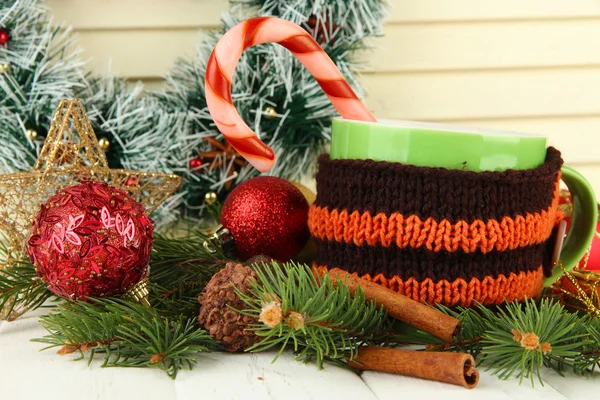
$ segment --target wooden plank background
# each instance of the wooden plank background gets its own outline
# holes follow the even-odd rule
[[[363,76],[362,81],[368,93],[367,104],[378,117],[445,122],[544,134],[562,151],[567,163],[576,167],[600,190],[600,0],[502,0],[392,0],[383,38],[373,40],[374,50],[357,56],[371,67]],[[223,0],[47,0],[57,22],[63,21],[74,26],[93,70],[104,73],[108,68],[133,80],[142,80],[151,88],[160,87],[164,75],[178,57],[193,56],[205,31],[219,26],[219,16],[229,5]]]

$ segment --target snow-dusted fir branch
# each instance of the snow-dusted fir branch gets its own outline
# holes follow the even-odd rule
[[[331,120],[339,115],[310,73],[283,47],[271,43],[246,49],[238,63],[232,83],[232,99],[239,113],[260,138],[272,147],[279,160],[269,174],[297,181],[314,174],[317,156],[324,151],[330,139]],[[208,112],[204,95],[204,80],[206,61],[220,36],[242,19],[258,15],[271,15],[285,18],[305,27],[322,46],[358,93],[362,95],[357,77],[360,67],[352,58],[356,50],[366,47],[365,38],[380,35],[385,6],[383,1],[309,1],[300,2],[250,1],[232,2],[236,7],[223,17],[223,30],[209,35],[199,48],[196,60],[179,60],[171,73],[167,77],[167,89],[156,95],[168,110],[189,110],[188,129],[191,134],[185,138],[199,145],[186,147],[192,150],[184,157],[188,163],[212,148],[205,138],[214,138],[224,143],[224,139],[217,130]],[[203,160],[202,165],[184,176],[186,210],[202,212],[205,192],[215,191],[222,201],[233,186],[257,174],[250,165],[238,168],[232,175],[233,160]]]
[[[340,28],[345,37],[357,40],[361,40],[368,36],[380,35],[382,31],[382,20],[385,16],[387,11],[386,1],[382,0],[289,0],[285,1],[277,0],[232,0],[231,3],[249,7],[257,7],[259,15],[271,15],[286,19],[300,25],[306,24],[310,17],[314,17],[316,25],[321,27],[325,34],[330,36],[325,39],[329,42],[334,31]]]
[[[85,66],[71,29],[54,23],[49,12],[40,0],[0,0],[0,28],[8,32],[10,36],[9,42],[0,48],[0,64],[10,66],[0,77],[0,172],[10,172],[31,169],[42,146],[56,108],[62,99],[76,97],[83,100],[98,138],[108,139],[110,145],[105,154],[111,167],[174,172],[182,166],[175,150],[187,142],[179,137],[188,131],[182,127],[182,113],[168,113],[160,107],[157,100],[142,93],[141,85],[131,87],[122,79],[89,77],[85,75]],[[182,204],[182,196],[178,195],[165,204],[153,215],[159,225],[177,221]]]
[[[83,76],[83,64],[80,60],[78,49],[72,44],[72,30],[53,24],[45,7],[36,0],[0,0],[0,27],[10,32],[10,43],[0,47],[0,64],[7,66],[6,71],[0,74],[0,139],[2,146],[0,153],[0,167],[4,173],[31,168],[35,160],[40,144],[27,136],[27,129],[38,132],[38,140],[44,137],[55,109],[61,99],[72,97],[76,89],[82,86]]]
[[[185,151],[185,146],[190,144],[186,137],[186,115],[182,112],[170,112],[159,105],[157,99],[144,93],[142,84],[132,86],[122,79],[108,76],[100,78],[96,77],[88,80],[85,89],[77,94],[86,100],[87,112],[98,138],[107,140],[110,145],[105,151],[110,167],[146,171],[161,171],[185,175],[187,168],[182,168],[180,158]],[[181,191],[160,206],[152,216],[159,227],[175,222],[180,218],[185,191]]]
[[[122,79],[83,77],[83,66],[71,30],[56,28],[40,0],[0,0],[0,27],[10,30],[11,42],[0,48],[0,63],[10,63],[10,71],[0,75],[0,139],[4,145],[0,150],[0,169],[5,172],[31,168],[60,98],[77,96],[83,100],[97,135],[111,143],[105,154],[111,167],[145,170],[158,170],[180,174],[183,178],[182,190],[153,215],[160,226],[181,218],[194,219],[203,217],[205,209],[204,199],[207,192],[216,192],[220,201],[238,184],[258,173],[231,150],[215,126],[206,107],[204,80],[206,62],[218,38],[241,19],[261,15],[272,15],[288,19],[303,26],[324,48],[357,92],[362,95],[357,77],[361,67],[354,59],[357,50],[365,47],[365,38],[380,34],[385,2],[381,0],[322,0],[266,1],[252,0],[231,2],[239,6],[223,16],[223,27],[203,40],[195,58],[178,61],[166,78],[166,88],[156,93],[148,93]],[[314,173],[317,156],[323,152],[330,138],[330,123],[337,113],[313,78],[288,51],[278,46],[269,44],[251,48],[242,55],[232,83],[232,98],[242,117],[277,154],[278,162],[270,173],[288,179],[299,180]],[[28,129],[37,132],[37,140],[27,136]]]

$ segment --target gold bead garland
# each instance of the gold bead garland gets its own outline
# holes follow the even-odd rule
[[[209,192],[205,194],[205,198],[204,201],[207,206],[213,205],[217,200],[217,194],[214,192]]]
[[[27,137],[31,140],[33,140],[37,139],[38,135],[38,132],[33,129],[27,129],[26,132]]]
[[[264,114],[267,119],[273,119],[277,117],[278,115],[278,114],[275,108],[271,106],[267,106],[264,110]]]
[[[103,137],[98,140],[98,144],[101,149],[105,152],[109,150],[110,146],[110,142],[107,138]]]

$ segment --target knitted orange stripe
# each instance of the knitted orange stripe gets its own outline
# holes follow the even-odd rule
[[[430,251],[438,252],[443,250],[453,252],[460,249],[466,253],[472,253],[479,250],[485,253],[495,250],[504,251],[541,243],[549,238],[555,224],[562,216],[556,212],[559,198],[559,186],[557,181],[555,196],[550,207],[540,212],[519,215],[513,218],[506,216],[500,221],[490,219],[486,221],[476,220],[470,223],[461,220],[453,224],[445,219],[438,222],[432,217],[422,220],[416,215],[405,216],[399,213],[388,215],[379,213],[373,217],[369,211],[362,213],[356,210],[351,213],[345,210],[330,209],[314,205],[310,207],[308,224],[312,235],[318,239],[341,242],[348,244],[390,247],[393,243],[400,248],[419,248],[424,246]]]
[[[387,278],[381,274],[372,277],[368,274],[360,277],[379,284],[396,292],[404,295],[422,303],[435,304],[443,304],[447,306],[453,306],[458,305],[467,307],[475,305],[477,301],[485,305],[500,304],[506,301],[522,300],[526,298],[539,296],[543,287],[544,277],[542,266],[535,271],[515,273],[511,273],[508,277],[500,274],[496,278],[489,276],[481,280],[472,277],[468,282],[462,278],[451,282],[446,280],[435,282],[429,278],[421,281],[410,278],[404,281],[398,276]],[[319,273],[326,271],[328,267],[322,266],[312,266]],[[353,276],[359,276],[355,272]]]

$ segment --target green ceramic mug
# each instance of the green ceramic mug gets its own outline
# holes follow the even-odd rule
[[[546,138],[528,134],[472,128],[441,124],[404,121],[382,121],[374,123],[340,119],[333,119],[330,159],[367,159],[400,163],[426,167],[439,167],[472,171],[476,172],[487,171],[523,170],[537,167],[544,162],[546,155]],[[561,253],[561,261],[565,269],[570,270],[576,266],[587,250],[595,233],[598,210],[594,192],[589,183],[580,173],[568,167],[562,167],[562,178],[572,194],[574,212],[569,233],[566,238]],[[552,276],[546,279],[546,285],[553,283],[561,274],[561,270],[555,270]]]

